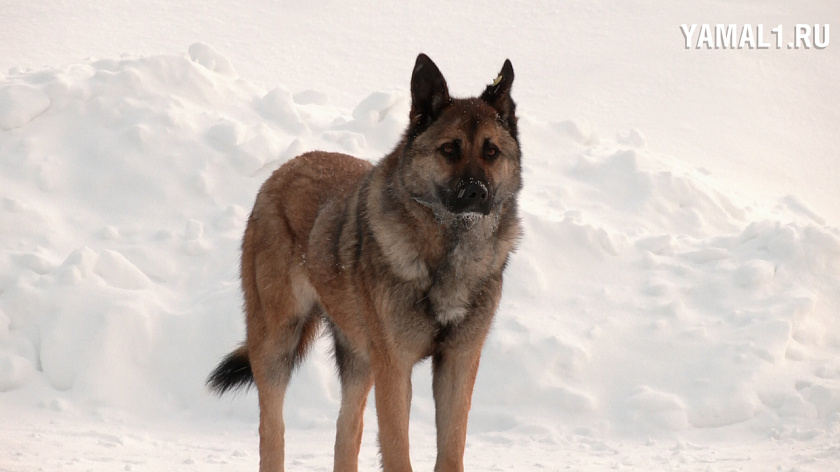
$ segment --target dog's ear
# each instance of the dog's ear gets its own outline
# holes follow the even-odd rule
[[[446,82],[439,69],[427,55],[420,53],[417,58],[411,78],[411,93],[412,103],[410,115],[411,126],[418,132],[427,126],[438,117],[442,109],[450,104],[451,100]]]
[[[481,96],[482,100],[494,108],[498,113],[501,121],[507,124],[511,130],[515,133],[516,127],[515,104],[510,95],[511,88],[514,78],[514,73],[511,61],[508,58],[505,62],[499,74],[492,84],[488,85]]]

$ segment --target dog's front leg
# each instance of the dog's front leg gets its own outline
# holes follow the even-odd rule
[[[481,345],[466,349],[455,346],[450,346],[435,354],[433,358],[433,391],[436,409],[437,447],[438,451],[435,472],[462,472],[469,410],[481,352]]]
[[[379,431],[379,439],[382,464],[384,472],[412,472],[409,454],[409,418],[411,394],[411,363],[400,361],[397,356],[384,354],[374,361],[375,391],[375,398]]]

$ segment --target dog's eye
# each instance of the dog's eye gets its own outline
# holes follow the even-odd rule
[[[490,160],[494,159],[499,156],[499,151],[497,147],[492,145],[486,147],[485,152],[485,158]]]
[[[445,156],[449,158],[454,158],[458,157],[460,149],[457,141],[447,143],[443,144],[439,149],[441,153]]]

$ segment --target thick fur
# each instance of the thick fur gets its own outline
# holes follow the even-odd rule
[[[478,98],[452,99],[439,68],[423,53],[417,59],[411,80],[412,106],[408,129],[396,148],[374,166],[348,155],[319,152],[306,153],[281,166],[262,186],[247,225],[242,246],[241,278],[245,299],[247,335],[244,345],[224,359],[207,381],[219,393],[254,381],[258,389],[260,409],[260,471],[282,471],[284,466],[283,397],[294,367],[301,361],[323,323],[331,333],[342,392],[335,448],[335,471],[356,471],[366,398],[374,383],[382,466],[385,471],[410,471],[408,432],[412,366],[431,356],[438,442],[437,471],[462,471],[468,412],[482,348],[501,296],[504,266],[521,233],[516,200],[522,185],[520,153],[514,103],[509,94],[514,72],[508,60],[497,78]]]

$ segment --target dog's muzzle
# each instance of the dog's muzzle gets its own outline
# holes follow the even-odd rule
[[[460,181],[454,191],[451,208],[454,213],[479,213],[483,215],[489,215],[491,208],[491,200],[490,193],[485,183],[474,179]]]

